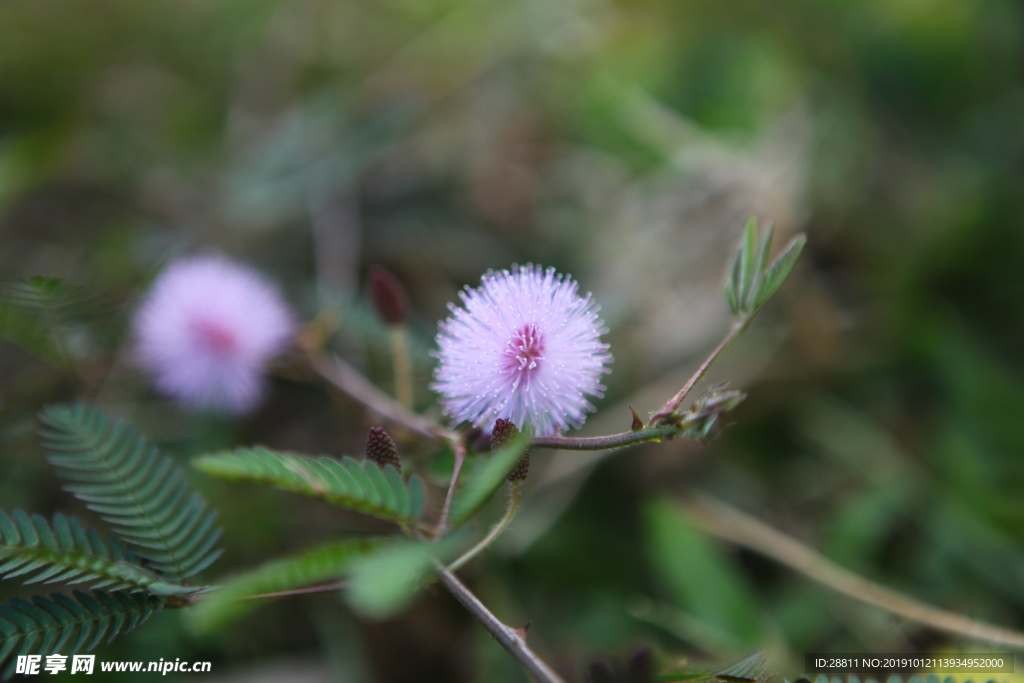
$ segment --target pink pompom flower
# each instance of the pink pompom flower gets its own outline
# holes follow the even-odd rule
[[[294,317],[277,288],[255,270],[218,256],[199,256],[176,260],[169,264],[154,282],[133,319],[137,354],[141,364],[153,377],[158,389],[188,407],[234,414],[248,413],[258,405],[263,391],[263,369],[266,363],[285,348],[295,329]]]
[[[452,315],[440,324],[435,355],[439,360],[432,388],[440,394],[444,412],[457,422],[470,421],[474,426],[489,429],[499,417],[542,436],[563,433],[569,426],[580,427],[594,407],[585,396],[602,397],[605,388],[599,381],[612,357],[600,336],[607,331],[589,294],[580,298],[576,281],[529,263],[510,271],[486,272],[478,289],[466,287],[460,294],[464,309],[448,304]]]

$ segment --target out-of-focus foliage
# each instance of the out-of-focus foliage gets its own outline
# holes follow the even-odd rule
[[[937,605],[1018,629],[1024,627],[1024,362],[1024,198],[1024,8],[1008,0],[952,0],[605,2],[231,0],[222,3],[40,0],[0,4],[0,282],[0,508],[78,515],[88,527],[103,523],[60,489],[35,438],[37,410],[57,400],[85,397],[128,419],[182,465],[195,455],[258,442],[280,451],[360,454],[374,418],[355,404],[282,369],[260,413],[240,421],[182,413],[155,394],[133,364],[127,321],[139,294],[164,261],[178,254],[216,249],[251,263],[282,283],[296,307],[332,336],[334,348],[387,391],[392,385],[389,332],[374,316],[361,283],[370,266],[384,264],[409,290],[416,408],[435,411],[427,352],[446,304],[485,270],[530,261],[571,273],[601,302],[615,361],[605,397],[582,431],[593,436],[627,429],[632,404],[643,417],[675,392],[729,325],[724,266],[749,215],[773,222],[780,243],[804,229],[809,239],[798,269],[706,380],[729,380],[749,395],[718,440],[707,447],[680,440],[612,454],[533,452],[521,513],[498,545],[460,573],[509,624],[532,622],[529,641],[567,677],[582,676],[593,658],[621,659],[647,644],[665,668],[683,656],[724,660],[765,647],[776,670],[793,680],[807,651],[929,652],[977,649],[848,601],[764,559],[705,538],[669,500],[690,487],[703,488],[792,534],[853,571]],[[521,681],[524,675],[452,599],[427,591],[401,617],[380,623],[356,614],[335,596],[275,602],[211,635],[196,636],[170,610],[98,652],[101,659],[212,660],[215,678],[247,680],[285,670],[289,679]],[[302,497],[196,475],[191,478],[222,514],[225,575],[345,534],[378,533],[384,524]],[[429,443],[395,433],[405,470],[443,487],[452,460]],[[3,599],[29,595],[31,588],[4,581]]]
[[[259,606],[258,602],[250,597],[318,585],[343,575],[351,566],[353,561],[374,549],[375,542],[364,539],[328,542],[303,551],[295,556],[271,560],[253,570],[226,580],[210,597],[191,608],[188,618],[198,630],[204,632],[221,627]]]

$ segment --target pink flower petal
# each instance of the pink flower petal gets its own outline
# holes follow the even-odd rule
[[[440,394],[444,412],[458,422],[469,421],[478,427],[488,428],[499,417],[542,436],[580,427],[594,408],[585,396],[601,397],[605,387],[598,381],[613,358],[599,336],[607,331],[589,294],[580,298],[575,280],[531,264],[496,273],[490,270],[481,279],[481,287],[460,292],[464,308],[449,305],[452,315],[440,324],[436,356],[440,361],[432,388]]]

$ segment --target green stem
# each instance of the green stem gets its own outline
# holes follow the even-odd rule
[[[398,403],[407,409],[412,411],[413,403],[413,390],[412,371],[407,334],[404,325],[393,325],[389,330],[393,359],[393,367],[395,394]]]
[[[467,447],[460,441],[454,441],[452,445],[455,461],[452,475],[444,504],[434,535],[440,537],[445,535],[448,530],[448,522],[450,511],[461,470],[463,466],[467,453]]]
[[[492,529],[488,535],[475,546],[450,564],[447,568],[449,572],[455,572],[492,544],[510,525],[518,510],[521,497],[521,481],[514,481],[512,487],[508,507],[501,521]]]

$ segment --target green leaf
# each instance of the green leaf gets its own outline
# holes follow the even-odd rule
[[[20,655],[61,653],[68,656],[93,650],[103,637],[107,635],[107,642],[138,627],[167,603],[164,598],[137,593],[109,592],[95,590],[90,594],[75,590],[72,596],[53,594],[47,597],[35,596],[28,600],[14,598],[0,604],[0,667],[8,657],[11,661],[1,677],[6,681],[14,672],[16,660],[10,656],[16,653]]]
[[[806,235],[800,234],[791,240],[783,252],[769,268],[761,274],[754,286],[751,296],[751,312],[756,312],[781,286],[790,275],[798,260],[806,243]]]
[[[115,533],[134,547],[134,551],[171,583],[180,583],[210,565],[222,552],[213,548],[222,533],[214,525],[216,514],[189,485],[173,461],[120,420],[113,420],[89,406],[77,404],[70,406],[50,406],[39,416],[45,425],[41,432],[48,459],[62,477],[74,483],[64,487],[114,526]]]
[[[762,624],[756,608],[757,603],[754,592],[731,562],[690,520],[686,511],[664,498],[649,505],[645,511],[648,551],[652,564],[661,583],[679,606],[724,634],[730,636],[740,645],[757,643],[762,631]]]
[[[757,220],[751,216],[746,226],[741,250],[739,255],[740,265],[739,281],[737,289],[738,301],[745,304],[748,300],[750,289],[758,272],[757,267],[758,236],[757,231]]]
[[[375,551],[356,560],[351,567],[349,584],[346,593],[347,600],[354,609],[364,616],[375,619],[387,618],[408,604],[432,570],[435,561],[447,561],[464,545],[469,536],[461,532],[434,543],[401,539],[380,547]]]
[[[736,297],[733,281],[731,277],[726,283],[724,290],[726,301],[731,313],[735,316],[739,316],[740,312]]]
[[[370,540],[360,539],[333,542],[307,549],[294,556],[272,560],[251,571],[231,578],[205,599],[197,603],[189,612],[189,621],[198,632],[208,632],[220,627],[262,604],[260,601],[243,599],[252,596],[296,589],[339,578],[344,575],[354,561],[379,547],[379,543]]]
[[[434,545],[423,542],[400,541],[379,550],[355,563],[351,572],[347,600],[353,608],[364,616],[376,619],[383,619],[395,613],[410,601],[423,580],[430,572],[434,559]]]
[[[408,518],[411,513],[411,506],[410,493],[401,479],[400,473],[393,465],[389,464],[383,469],[387,482],[394,497],[396,508],[401,516]]]
[[[774,234],[774,225],[770,222],[764,230],[761,235],[759,243],[757,263],[755,271],[758,274],[763,273],[768,266]]]
[[[420,519],[422,515],[425,498],[424,486],[422,480],[417,476],[410,477],[408,491],[410,500],[409,519]]]
[[[802,234],[794,238],[773,264],[768,265],[775,228],[770,224],[758,235],[756,219],[751,217],[745,228],[742,242],[736,254],[730,275],[724,289],[725,298],[732,314],[738,318],[749,320],[778,289],[790,274],[806,242],[806,237]]]
[[[661,683],[722,683],[731,679],[749,679],[753,681],[764,681],[768,663],[767,655],[763,652],[756,652],[744,658],[724,664],[711,667],[695,667],[691,666],[678,668],[657,676],[653,679]]]
[[[3,285],[0,289],[0,337],[14,343],[52,366],[63,367],[69,365],[80,350],[71,341],[84,338],[78,329],[81,318],[90,316],[93,302],[88,298],[59,279],[36,276]]]
[[[171,584],[144,567],[130,547],[124,547],[112,536],[106,545],[94,530],[85,531],[78,520],[55,513],[52,528],[39,515],[33,515],[31,519],[20,510],[15,510],[10,518],[0,510],[0,578],[21,578],[24,584],[39,583],[93,583],[92,587],[112,590],[143,591],[160,595],[183,595],[198,592],[199,588]]]
[[[461,487],[456,496],[451,514],[451,524],[456,527],[481,508],[498,490],[507,479],[510,471],[527,449],[529,438],[528,434],[519,433],[512,437],[505,446],[489,455],[477,456],[477,465],[466,478],[465,485]]]
[[[737,316],[743,314],[742,279],[745,265],[743,259],[744,249],[742,245],[736,253],[730,275],[726,282],[725,293],[726,299],[732,313]]]
[[[228,479],[267,484],[407,526],[418,528],[417,522],[422,511],[422,484],[414,474],[406,485],[392,466],[383,470],[373,461],[358,462],[347,456],[340,461],[325,456],[313,457],[284,452],[278,452],[262,447],[255,447],[201,456],[192,461],[193,466],[208,474]]]

